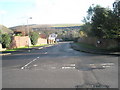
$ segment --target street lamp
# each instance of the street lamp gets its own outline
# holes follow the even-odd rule
[[[27,20],[27,24],[28,36],[28,49],[30,45],[30,40],[29,37],[30,39],[29,32],[29,28],[28,23],[29,19],[32,19],[32,17],[29,17]]]

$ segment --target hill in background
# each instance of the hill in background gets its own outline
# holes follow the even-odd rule
[[[46,34],[47,36],[52,33],[55,33],[59,35],[57,36],[61,38],[62,37],[78,37],[79,35],[79,31],[82,25],[83,24],[33,24],[31,25],[22,25],[9,28],[14,31],[21,31],[27,33],[25,35],[29,34],[28,33],[28,32],[35,31],[39,33]]]
[[[9,28],[12,30],[28,30],[29,27],[29,30],[42,31],[50,30],[53,31],[60,29],[58,30],[71,29],[80,29],[81,25],[82,24],[34,24],[30,25],[22,25]]]
[[[14,32],[10,29],[2,25],[0,25],[0,32],[3,34],[8,33],[6,34],[10,34]]]

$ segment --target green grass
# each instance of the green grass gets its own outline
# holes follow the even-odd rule
[[[84,43],[75,43],[78,45],[84,48],[93,49],[93,50],[106,51],[114,52],[118,51],[119,48],[120,50],[120,48],[116,47],[112,48],[107,49],[109,48],[103,48],[97,47],[93,45]]]
[[[75,43],[78,45],[85,48],[94,49],[100,49],[92,45],[84,43]]]
[[[28,46],[24,47],[23,47],[11,49],[5,50],[6,51],[15,51],[23,49],[28,48]],[[29,48],[37,47],[42,46],[49,45],[47,44],[40,44],[42,45],[38,45],[30,46]]]
[[[92,50],[105,51],[109,49],[97,47],[93,45],[84,43],[75,43],[78,45],[84,48],[87,48]]]
[[[5,50],[6,51],[15,51],[20,50],[25,48],[29,48],[27,47],[19,47],[21,48],[17,48]]]
[[[30,46],[32,49],[32,47],[36,47],[48,45],[49,44],[43,44],[39,45]]]

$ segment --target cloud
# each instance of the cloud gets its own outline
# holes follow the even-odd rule
[[[13,22],[11,23],[17,24],[26,24],[27,18],[32,17],[33,19],[28,21],[31,24],[51,24],[68,23],[81,23],[81,22],[86,15],[87,14],[86,12],[88,9],[90,5],[95,4],[100,4],[102,6],[107,7],[108,5],[112,7],[112,2],[113,4],[114,0],[110,0],[107,2],[103,2],[103,0],[0,0],[0,3],[3,2],[7,3],[8,5],[12,3],[13,4],[19,4],[22,6],[14,8],[15,7],[7,8],[8,7],[3,7],[3,9],[7,10],[9,15],[6,15],[3,17],[7,16],[4,19],[4,23],[8,23],[9,24],[6,24],[10,26],[11,22],[11,17]],[[0,10],[0,14],[6,14],[6,11],[2,10]],[[15,14],[11,8],[13,8],[16,12]],[[24,17],[22,20],[21,17]],[[13,5],[12,5],[10,6],[15,6]]]
[[[0,10],[0,15],[6,14],[7,12],[8,11],[2,10]]]
[[[73,23],[77,22],[75,23],[80,23],[81,19],[85,15],[86,11],[85,9],[88,9],[83,5],[85,4],[80,3],[80,0],[73,0],[75,1],[71,0],[36,0],[36,3],[35,1],[36,6],[34,10],[28,13],[27,12],[28,16],[32,16],[33,17],[33,21],[39,23],[47,23],[45,24],[52,23]]]
[[[8,2],[6,3],[11,2],[19,2],[17,3],[24,2],[30,2],[35,0],[0,0],[0,2]]]

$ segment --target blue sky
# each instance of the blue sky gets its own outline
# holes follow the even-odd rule
[[[29,24],[56,24],[75,23],[82,23],[81,21],[86,14],[87,14],[86,12],[90,5],[95,4],[95,5],[98,4],[104,7],[112,7],[112,3],[116,0],[105,0],[107,1],[101,0],[0,0],[0,24],[2,24],[8,27],[20,25],[24,25],[27,24],[27,19]],[[31,21],[30,19],[28,20],[29,17],[32,17]]]

